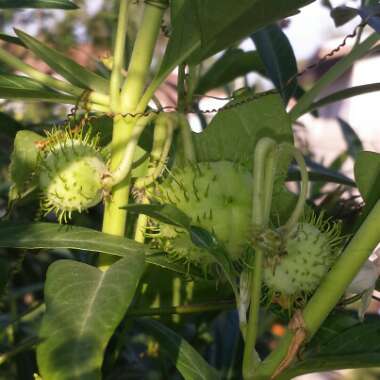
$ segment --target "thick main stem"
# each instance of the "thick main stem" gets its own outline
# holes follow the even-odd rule
[[[344,251],[306,306],[303,312],[303,317],[309,340],[312,338],[328,315],[340,300],[347,288],[377,245],[380,240],[380,202],[379,200],[367,218]],[[269,379],[286,356],[295,333],[288,331],[281,341],[276,350],[271,353],[257,369],[253,378],[256,380],[265,380]]]
[[[166,6],[165,4],[159,5],[158,3],[153,5],[146,3],[141,26],[138,33],[133,50],[130,63],[128,70],[127,77],[123,86],[121,97],[121,106],[124,113],[133,113],[137,106],[143,93],[149,73],[149,71],[157,39],[159,34],[162,16]]]
[[[124,113],[133,113],[139,101],[145,86],[155,46],[159,31],[164,6],[151,5],[146,3],[142,22],[137,36],[128,70],[127,77],[122,89],[120,96],[120,103],[117,108]],[[113,187],[111,196],[106,203],[103,221],[103,232],[124,237],[127,218],[127,213],[125,209],[120,208],[128,204],[129,192],[130,176],[127,177]],[[111,153],[111,172],[117,171],[120,164],[124,161],[124,155],[129,153],[126,149],[134,130],[135,125],[138,121],[138,117],[124,117],[121,115],[115,115],[114,121],[113,135]],[[106,269],[113,260],[111,257],[102,255],[99,259],[99,268]],[[115,54],[121,59],[123,46],[121,35],[115,47]],[[115,75],[114,83],[111,84],[111,91],[117,92],[116,85],[120,79]],[[119,23],[127,18],[119,17]],[[120,12],[126,9],[121,6]],[[118,97],[114,94],[114,99]],[[120,26],[119,30],[124,27]]]

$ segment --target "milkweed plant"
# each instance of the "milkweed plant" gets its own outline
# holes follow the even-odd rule
[[[240,0],[148,0],[144,1],[114,0],[118,7],[112,51],[101,72],[90,71],[49,45],[20,30],[0,48],[0,59],[8,71],[0,75],[1,98],[22,101],[42,101],[74,107],[65,120],[51,127],[19,129],[15,134],[9,169],[9,208],[0,225],[0,247],[22,249],[24,261],[30,254],[42,253],[48,263],[40,305],[7,322],[1,338],[7,342],[21,324],[34,332],[22,343],[15,338],[0,361],[5,367],[25,351],[36,353],[35,378],[46,380],[157,378],[266,380],[271,379],[291,379],[299,374],[338,369],[380,366],[379,319],[365,316],[379,274],[377,262],[368,260],[380,241],[380,154],[359,150],[354,164],[355,182],[331,168],[319,167],[295,145],[293,127],[302,115],[310,113],[317,117],[318,107],[378,89],[378,84],[348,88],[322,98],[322,93],[356,62],[373,50],[380,38],[376,3],[363,1],[361,8],[338,7],[331,14],[362,17],[362,22],[351,37],[357,37],[352,49],[305,90],[298,84],[299,73],[292,48],[278,21],[296,14],[313,0]],[[334,202],[345,206],[345,197],[328,202],[316,202],[314,189],[328,183],[358,189],[364,202],[352,220],[334,211]],[[248,86],[231,93],[227,83],[254,70],[273,82],[274,89],[264,93]],[[68,0],[3,0],[1,8],[59,8],[76,12],[76,5]],[[19,45],[48,65],[58,75],[48,75],[16,57],[6,48],[11,44]],[[174,70],[177,74],[177,104],[171,108],[161,104],[157,91]],[[210,91],[225,86],[229,103],[215,110],[203,110],[198,100]],[[134,349],[141,361],[149,359],[142,374],[133,376],[133,370],[118,371]],[[210,326],[227,315],[237,322],[225,329],[219,348]],[[135,38],[127,34],[132,9],[142,10]],[[252,38],[257,50],[245,52],[235,47],[245,38]],[[195,134],[190,128],[190,113],[202,121],[204,131]],[[210,360],[209,345],[218,351],[223,346],[231,346],[218,360]],[[97,219],[90,227],[81,222],[83,214]],[[157,41],[164,30],[164,47],[157,48]],[[156,378],[147,374],[153,366]],[[289,182],[296,184],[290,192]]]

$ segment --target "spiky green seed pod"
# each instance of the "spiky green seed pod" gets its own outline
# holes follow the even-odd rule
[[[333,225],[318,218],[312,217],[309,221],[301,222],[296,225],[284,239],[283,246],[278,255],[267,255],[265,264],[264,275],[264,282],[270,291],[278,298],[283,300],[287,299],[286,303],[290,306],[293,302],[314,292],[339,255],[340,251],[339,246],[342,240],[340,233],[340,224]]]
[[[172,204],[192,218],[192,224],[197,225],[213,233],[218,241],[223,244],[231,259],[235,261],[242,259],[248,245],[251,222],[252,188],[252,175],[247,169],[239,165],[226,161],[198,163],[173,170],[165,182],[156,186],[155,196],[161,203]],[[158,245],[169,253],[172,257],[196,264],[204,268],[215,262],[214,257],[206,250],[196,247],[191,241],[187,231],[180,228],[160,223],[158,234],[153,234],[154,240]]]
[[[94,206],[103,200],[104,188],[103,179],[108,173],[107,167],[96,147],[96,140],[91,141],[89,136],[65,134],[60,133],[58,136],[50,135],[48,144],[41,153],[39,164],[39,184],[42,194],[42,207],[46,214],[51,211],[55,212],[60,222],[65,222],[71,218],[71,214],[74,210],[80,212]]]

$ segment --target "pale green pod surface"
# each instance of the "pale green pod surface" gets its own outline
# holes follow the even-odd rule
[[[241,260],[248,246],[251,227],[252,175],[245,167],[226,161],[217,162],[202,162],[173,170],[167,180],[162,185],[157,185],[155,195],[161,203],[168,203],[176,206],[190,217],[193,225],[199,226],[213,233],[218,241],[222,244],[233,261]],[[191,241],[187,232],[179,228],[163,224],[160,224],[155,241],[175,258],[183,259],[187,262],[198,264],[204,267],[214,262],[213,256],[205,250],[196,247]]]
[[[266,261],[264,273],[264,282],[268,288],[278,296],[286,297],[295,300],[299,297],[312,293],[318,286],[337,258],[340,252],[338,248],[341,238],[339,235],[340,229],[338,225],[333,225],[329,228],[326,228],[327,224],[323,223],[319,220],[314,218],[315,224],[308,222],[299,222],[287,236],[284,242],[283,251],[277,257],[273,257]]]
[[[101,202],[103,198],[104,188],[102,180],[107,171],[107,167],[98,151],[92,145],[86,145],[82,140],[69,139],[50,147],[49,151],[45,153],[41,160],[41,169],[39,177],[39,185],[43,195],[43,207],[47,212],[54,211],[58,216],[60,221],[66,221],[68,215],[69,219],[73,211],[83,211]]]

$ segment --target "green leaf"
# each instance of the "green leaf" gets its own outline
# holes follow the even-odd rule
[[[65,95],[50,89],[49,89],[33,79],[26,77],[9,74],[2,74],[0,77],[0,98],[5,99],[17,100],[18,99],[24,100],[41,101],[74,104],[77,102],[77,98],[69,95]]]
[[[336,370],[340,369],[361,368],[378,366],[380,358],[380,322],[378,318],[364,323],[359,323],[351,318],[342,316],[338,316],[338,322],[335,315],[328,323],[323,325],[329,330],[324,333],[323,338],[319,337],[317,347],[314,345],[312,354],[305,352],[306,359],[300,361],[284,372],[278,379],[283,380],[291,379],[298,375],[306,373]]]
[[[39,41],[33,37],[19,30],[15,30],[17,35],[30,50],[45,62],[53,69],[74,85],[86,89],[90,89],[104,93],[108,93],[109,88],[109,84],[107,80],[99,75],[88,70],[63,54],[56,50]]]
[[[135,253],[147,254],[151,253],[150,249],[146,246],[129,239],[111,235],[87,228],[65,225],[61,225],[54,223],[35,223],[20,225],[5,223],[0,225],[0,247],[8,247],[34,249],[39,248],[69,248],[109,254],[122,257]]]
[[[293,142],[291,126],[289,117],[285,110],[283,102],[280,96],[275,94],[265,94],[257,99],[223,111],[219,111],[205,130],[201,133],[194,133],[193,137],[198,161],[214,161],[227,160],[235,162],[247,163],[251,167],[255,147],[258,140],[263,137],[270,137],[279,142]],[[248,93],[228,104],[233,104],[236,102],[243,102],[246,97],[253,94]]]
[[[67,0],[0,0],[0,8],[4,9],[23,8],[39,8],[54,9],[58,9],[71,10],[78,9],[78,6],[71,1]]]
[[[87,228],[74,226],[62,225],[51,223],[33,223],[16,225],[3,222],[0,226],[0,247],[11,248],[20,248],[33,249],[44,248],[48,249],[65,248],[81,250],[97,253],[98,252],[121,257],[125,257],[131,254],[136,253],[145,254],[147,263],[179,272],[184,274],[188,273],[187,268],[178,264],[170,262],[165,254],[160,254],[156,251],[152,250],[147,246],[130,239],[107,234]]]
[[[361,95],[372,92],[380,91],[380,83],[372,83],[370,84],[357,86],[349,88],[336,92],[325,97],[312,104],[306,112],[310,112],[311,111],[329,104],[343,100],[349,98]]]
[[[339,27],[345,24],[350,21],[357,16],[358,16],[358,12],[357,9],[345,6],[339,6],[331,10],[330,15],[333,19],[336,27]]]
[[[168,359],[172,361],[185,380],[213,380],[220,379],[220,376],[216,370],[208,364],[192,346],[188,342],[175,332],[156,321],[149,319],[141,319],[139,322],[145,330],[149,332],[159,343],[162,350],[166,355]]]
[[[92,380],[101,378],[101,367],[106,346],[114,331],[121,321],[133,299],[138,284],[144,270],[144,256],[140,253],[130,253],[128,256],[116,262],[105,272],[86,264],[70,260],[63,260],[53,263],[49,268],[45,288],[45,294],[46,312],[43,319],[39,335],[43,341],[37,348],[37,360],[42,378],[54,380]]]
[[[374,204],[380,197],[380,154],[378,153],[366,151],[363,151],[358,154],[354,169],[355,179],[360,192],[364,200],[368,203]]]
[[[136,213],[140,213],[148,216],[164,223],[188,229],[190,228],[191,219],[184,213],[173,205],[169,204],[153,204],[147,205],[135,204],[131,204],[124,207],[123,208],[131,212]]]
[[[265,68],[257,52],[255,51],[245,52],[240,49],[233,48],[226,51],[226,53],[212,65],[208,71],[202,76],[195,91],[196,94],[203,94],[212,89],[224,86],[236,78],[243,76],[251,72],[257,72],[263,75],[266,75]]]
[[[252,36],[258,52],[266,68],[267,74],[284,99],[285,104],[287,104],[289,100],[294,94],[297,88],[297,72],[298,72],[296,59],[291,45],[287,37],[280,27],[276,24],[273,24],[257,31]]]
[[[309,172],[309,180],[317,182],[327,182],[341,184],[346,185],[352,187],[356,187],[355,182],[348,177],[343,174],[325,167],[316,163],[312,163],[314,164],[312,168],[309,167],[308,174]],[[301,177],[300,173],[297,167],[293,166],[290,166],[287,177],[286,181],[300,181]]]
[[[9,35],[2,33],[0,33],[0,40],[4,41],[8,43],[11,43],[19,46],[26,47],[26,45],[17,37]]]
[[[20,198],[26,193],[32,190],[36,187],[36,181],[35,176],[37,167],[37,163],[39,151],[36,145],[37,141],[43,141],[44,137],[34,132],[26,130],[17,132],[14,142],[14,148],[11,156],[10,173],[12,185],[10,192],[10,201]]]
[[[357,155],[362,151],[363,151],[363,146],[361,141],[359,137],[352,127],[344,120],[338,117],[337,119],[342,132],[342,133],[347,145],[347,153],[354,159],[356,159]]]
[[[161,66],[151,86],[155,88],[165,79],[176,66],[185,62],[196,64],[215,53],[229,47],[240,40],[261,28],[283,18],[296,13],[299,8],[312,2],[314,0],[291,0],[278,2],[277,0],[241,0],[235,3],[228,0],[187,0],[181,8],[174,21],[171,37],[168,43]]]

